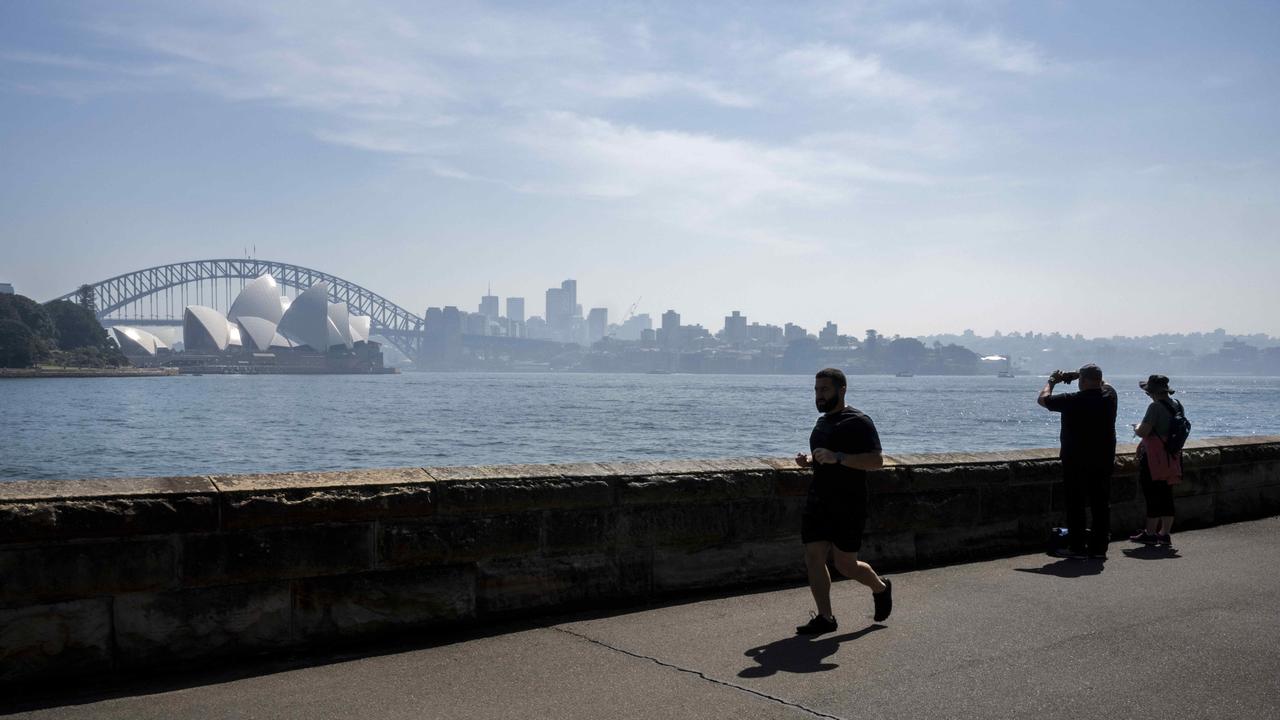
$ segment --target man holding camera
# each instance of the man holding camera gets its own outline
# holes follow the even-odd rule
[[[1086,364],[1077,372],[1055,370],[1039,394],[1038,403],[1047,409],[1061,414],[1060,455],[1063,467],[1068,536],[1068,548],[1062,555],[1067,557],[1104,559],[1110,537],[1109,519],[1110,486],[1115,457],[1116,441],[1115,425],[1118,401],[1114,388],[1104,382],[1101,369],[1096,364]],[[1054,386],[1060,382],[1068,384],[1079,379],[1079,392],[1053,395]],[[1086,539],[1086,505],[1091,509],[1093,530]]]

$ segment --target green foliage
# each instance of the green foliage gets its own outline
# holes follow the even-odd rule
[[[64,351],[71,351],[81,348],[91,347],[106,350],[112,347],[105,330],[90,310],[76,303],[68,301],[53,301],[44,305],[57,328],[57,348]]]
[[[0,367],[11,368],[25,368],[33,365],[37,356],[36,336],[25,324],[17,320],[9,319],[0,319]]]
[[[22,323],[37,337],[43,338],[56,343],[57,331],[52,319],[49,314],[42,305],[31,299],[22,295],[0,295],[0,319],[15,320]]]

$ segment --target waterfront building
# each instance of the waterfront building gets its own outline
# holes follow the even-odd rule
[[[747,317],[742,315],[740,311],[734,310],[731,315],[724,318],[723,340],[727,343],[735,345],[741,345],[747,342],[749,338],[747,331]]]
[[[506,300],[506,316],[510,321],[523,324],[526,320],[525,315],[525,301],[523,297],[508,297]]]
[[[499,303],[499,297],[489,294],[482,296],[479,308],[479,314],[492,320],[496,320],[500,316]]]
[[[819,334],[819,344],[825,347],[829,347],[837,345],[839,341],[839,337],[837,325],[828,321]]]
[[[14,295],[15,291],[14,286],[10,283],[0,283],[0,294]]]
[[[607,317],[607,308],[592,308],[587,317],[587,344],[591,345],[599,341],[604,338],[608,324]]]
[[[798,340],[802,340],[808,337],[808,332],[802,327],[789,322],[784,325],[784,341],[788,343]]]

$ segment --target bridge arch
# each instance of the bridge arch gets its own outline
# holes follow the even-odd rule
[[[416,357],[422,339],[424,319],[384,297],[357,284],[328,273],[292,264],[268,260],[240,258],[185,261],[138,270],[89,284],[94,293],[97,317],[102,320],[112,313],[133,303],[173,288],[210,281],[229,279],[252,280],[264,274],[271,274],[280,285],[302,292],[321,281],[329,283],[329,302],[345,302],[353,314],[371,316],[371,334],[380,335],[409,357]],[[79,289],[55,299],[60,300],[77,300],[80,294]]]

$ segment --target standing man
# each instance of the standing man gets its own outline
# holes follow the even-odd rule
[[[1104,382],[1101,369],[1096,364],[1086,364],[1076,373],[1055,371],[1039,394],[1038,403],[1049,410],[1061,414],[1060,457],[1063,466],[1068,535],[1068,549],[1060,554],[1065,557],[1105,559],[1110,536],[1109,519],[1110,484],[1114,465],[1116,442],[1115,424],[1117,412],[1117,397],[1114,388]],[[1071,382],[1079,377],[1079,392],[1053,395],[1054,386],[1059,382]],[[1086,504],[1091,508],[1093,531],[1086,540]]]
[[[815,635],[837,630],[838,624],[832,612],[830,597],[831,578],[827,566],[828,557],[833,556],[835,566],[840,573],[872,589],[876,622],[888,619],[892,609],[891,581],[877,575],[871,566],[858,558],[866,516],[867,498],[866,471],[882,468],[883,461],[878,433],[871,419],[860,411],[845,405],[846,377],[840,369],[826,368],[815,374],[815,407],[824,414],[818,419],[810,436],[811,459],[803,453],[796,454],[796,463],[803,468],[813,467],[813,475],[803,515],[801,532],[809,583],[818,611],[807,624],[797,627],[797,635]]]

